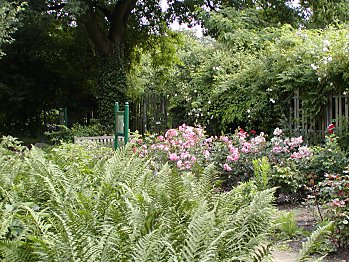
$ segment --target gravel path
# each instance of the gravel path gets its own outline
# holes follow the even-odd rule
[[[295,206],[289,205],[291,206],[283,206],[279,207],[280,210],[291,211],[296,212],[296,218],[298,226],[310,232],[312,232],[316,224],[316,221],[319,220],[319,217],[316,209],[307,207],[301,205]],[[302,239],[297,239],[299,240],[289,242],[290,250],[276,250],[272,252],[273,258],[272,262],[297,262],[297,256],[299,251],[301,247],[301,242],[306,240],[305,237]],[[341,250],[337,250],[337,252],[328,255],[323,261],[326,262],[349,262],[349,249]]]
[[[272,252],[273,258],[272,262],[296,262],[297,260],[297,253],[290,251],[281,251],[277,250]]]

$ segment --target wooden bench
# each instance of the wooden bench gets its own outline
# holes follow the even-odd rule
[[[104,145],[102,146],[110,147],[114,148],[114,136],[94,136],[92,137],[74,137],[74,143],[82,143],[85,141],[92,141]],[[124,137],[118,137],[119,143],[120,144],[124,144]]]

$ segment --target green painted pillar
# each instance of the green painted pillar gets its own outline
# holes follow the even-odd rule
[[[118,102],[116,102],[114,108],[114,117],[115,117],[114,121],[115,137],[114,145],[115,151],[119,146],[118,139],[119,135],[124,137],[124,142],[125,146],[128,143],[129,139],[129,105],[126,101],[124,111],[119,111],[119,106]]]
[[[127,102],[125,103],[124,116],[124,136],[125,146],[128,143],[129,139],[129,103]]]
[[[118,147],[118,140],[117,125],[117,113],[119,110],[119,106],[118,102],[116,102],[114,108],[114,130],[115,134],[114,143],[114,149],[115,151]]]
[[[68,126],[68,120],[67,111],[67,107],[64,107],[64,123],[67,128]]]

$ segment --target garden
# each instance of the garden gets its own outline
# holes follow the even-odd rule
[[[134,134],[131,142],[116,151],[93,142],[78,144],[66,143],[42,149],[35,147],[28,149],[12,136],[3,137],[0,144],[1,178],[1,228],[0,254],[3,261],[262,261],[273,258],[276,252],[297,252],[297,261],[319,261],[330,253],[330,260],[343,255],[348,245],[349,202],[348,193],[348,159],[338,145],[335,134],[329,134],[326,138],[326,143],[320,146],[306,146],[301,137],[287,137],[280,128],[276,128],[271,136],[263,133],[248,132],[240,128],[233,135],[208,136],[203,128],[183,125],[178,128],[167,130],[164,134],[141,136]],[[308,210],[308,225],[297,224],[299,210]]]
[[[9,262],[52,261],[189,261],[301,262],[310,261],[349,261],[349,34],[348,24],[349,4],[347,0],[290,1],[286,0],[234,1],[206,0],[184,1],[117,0],[113,1],[99,0],[2,0],[0,4],[0,260]],[[113,137],[123,127],[131,139],[124,144],[89,141],[94,137]],[[116,101],[125,112],[124,104],[129,103],[129,123],[122,125],[114,114]],[[192,27],[200,27],[198,34]]]

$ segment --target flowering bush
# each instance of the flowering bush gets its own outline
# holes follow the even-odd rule
[[[158,136],[150,135],[143,139],[139,138],[134,139],[130,142],[133,144],[133,151],[139,155],[139,157],[149,157],[151,160],[151,164],[156,171],[162,164],[167,162],[171,165],[176,167],[179,171],[192,170],[200,166],[202,167],[207,166],[206,161],[210,155],[209,148],[209,142],[213,140],[210,138],[206,139],[204,135],[204,130],[201,128],[197,128],[190,126],[183,125],[176,129],[171,129],[167,130],[164,136],[160,135]]]
[[[338,247],[349,247],[349,176],[347,171],[343,174],[326,174],[325,179],[316,186],[316,193],[320,203],[323,205],[325,218],[329,220],[333,220],[335,222],[335,226],[333,234],[333,243]]]
[[[312,153],[308,147],[303,145],[303,141],[302,137],[283,137],[283,131],[278,128],[274,130],[274,137],[269,141],[267,141],[267,135],[262,132],[257,135],[255,131],[249,133],[241,129],[231,136],[206,137],[202,128],[183,125],[176,129],[169,129],[164,135],[154,136],[155,135],[148,136],[143,139],[137,138],[132,140],[133,147],[133,151],[141,157],[148,157],[153,168],[157,170],[160,164],[166,162],[175,167],[180,171],[195,171],[205,167],[209,164],[214,163],[219,170],[225,186],[230,187],[241,181],[249,180],[254,175],[253,160],[266,157],[273,167],[274,174],[278,179],[278,169],[274,167],[286,165],[290,162],[297,164],[309,158]],[[272,177],[270,181],[272,185],[277,185],[277,178],[274,182]]]
[[[306,164],[299,167],[302,171],[307,174],[310,185],[315,185],[319,182],[323,181],[325,177],[324,176],[325,174],[336,173],[341,173],[346,167],[349,163],[345,153],[341,149],[337,142],[337,137],[333,134],[326,137],[324,145],[312,147],[312,156]]]
[[[315,203],[324,219],[333,220],[334,222],[334,230],[332,240],[336,247],[349,247],[349,189],[348,160],[345,153],[341,149],[337,141],[337,136],[332,132],[335,127],[334,125],[330,125],[328,129],[330,135],[327,136],[325,145],[313,147],[313,155],[308,163],[301,169],[307,174],[308,180],[306,186],[310,193],[309,198],[315,200]],[[342,172],[346,169],[347,171]]]

